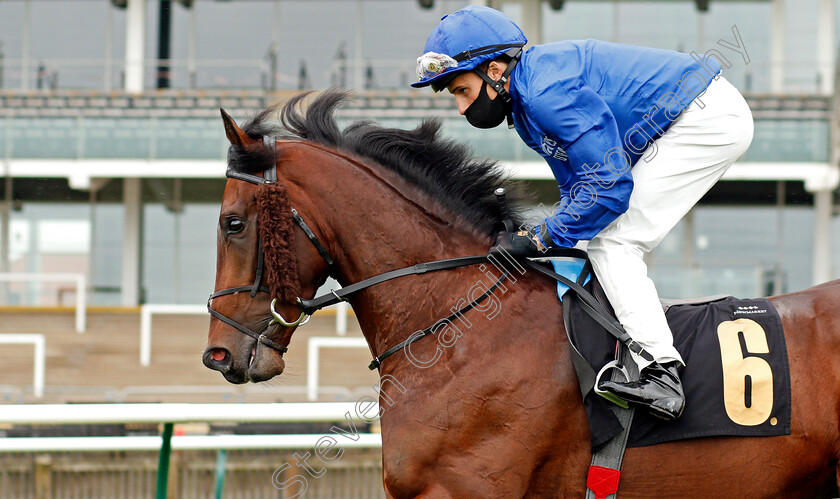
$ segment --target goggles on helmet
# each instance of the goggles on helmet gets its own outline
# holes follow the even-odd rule
[[[452,57],[434,52],[427,52],[417,59],[417,65],[416,69],[418,80],[424,81],[433,80],[429,82],[434,92],[438,92],[447,87],[453,78],[460,72],[475,69],[476,65],[467,63],[472,59],[509,49],[506,53],[513,57],[521,52],[522,43],[510,43],[508,44],[496,44],[462,52]],[[490,60],[482,57],[483,60]]]
[[[459,65],[456,60],[447,55],[433,52],[427,52],[417,59],[417,75],[418,79],[431,78],[440,74],[449,68],[455,68]]]

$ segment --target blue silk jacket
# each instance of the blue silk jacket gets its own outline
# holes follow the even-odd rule
[[[544,157],[551,168],[562,193],[555,213],[544,221],[554,246],[571,247],[581,240],[589,240],[626,210],[633,187],[631,168],[639,160],[650,160],[655,152],[654,147],[642,158],[648,146],[666,131],[674,119],[699,95],[698,104],[702,103],[702,94],[721,69],[719,62],[712,57],[591,40],[573,40],[535,46],[526,51],[512,73],[510,86],[514,123],[517,131],[526,144]]]

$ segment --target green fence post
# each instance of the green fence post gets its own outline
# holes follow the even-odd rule
[[[226,468],[226,449],[220,449],[217,454],[217,458],[215,474],[215,499],[222,499]]]
[[[169,467],[171,450],[171,441],[173,430],[173,423],[165,423],[162,438],[162,444],[160,453],[157,480],[157,499],[166,499],[167,495]]]

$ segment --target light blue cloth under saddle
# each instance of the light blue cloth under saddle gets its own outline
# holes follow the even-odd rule
[[[581,259],[572,259],[565,258],[561,259],[552,259],[550,260],[555,272],[571,280],[576,282],[585,264],[585,261]],[[569,287],[558,281],[557,284],[558,297],[561,301],[565,294],[569,289]],[[589,282],[591,274],[585,278],[584,284]]]

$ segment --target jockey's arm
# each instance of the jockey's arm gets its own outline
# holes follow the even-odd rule
[[[529,106],[530,116],[547,137],[551,137],[564,148],[567,158],[550,155],[545,158],[552,168],[561,190],[561,199],[555,214],[546,218],[536,230],[538,239],[547,246],[572,247],[580,240],[589,240],[627,209],[633,186],[630,157],[625,153],[613,113],[599,95],[589,87],[582,86],[571,91],[564,91],[562,99],[539,98]]]

